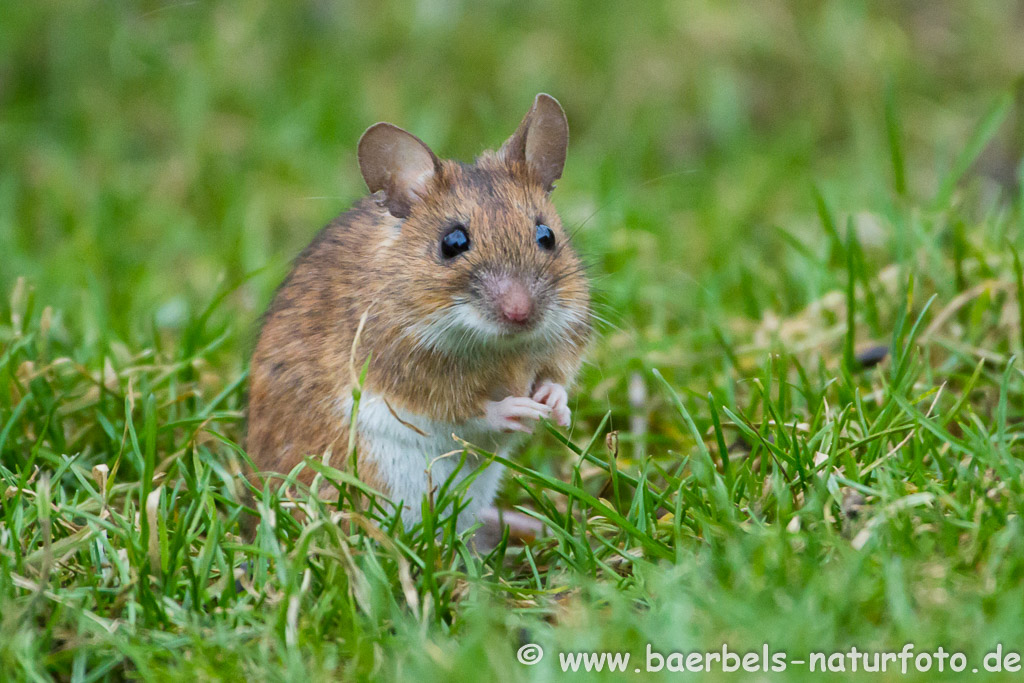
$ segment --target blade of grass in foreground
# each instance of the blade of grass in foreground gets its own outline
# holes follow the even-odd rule
[[[521,464],[498,455],[475,448],[472,448],[482,456],[493,460],[537,483],[544,487],[586,502],[594,511],[619,525],[635,541],[652,554],[663,559],[670,560],[674,558],[674,554],[668,546],[638,529],[635,524],[617,511],[605,504],[582,488],[563,482],[555,478],[528,468]]]

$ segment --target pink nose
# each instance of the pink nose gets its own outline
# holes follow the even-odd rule
[[[532,311],[532,301],[529,293],[522,284],[513,280],[505,280],[499,288],[497,299],[498,308],[501,316],[506,322],[521,324],[527,322]]]

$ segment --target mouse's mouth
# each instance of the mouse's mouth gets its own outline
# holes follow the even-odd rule
[[[537,349],[556,344],[563,335],[568,319],[556,295],[553,299],[539,281],[533,278],[499,273],[483,273],[475,277],[468,287],[452,297],[451,303],[428,316],[410,329],[420,345],[450,354],[477,353],[490,350]]]
[[[514,310],[510,316],[509,311],[486,301],[480,301],[465,307],[471,310],[465,320],[466,326],[485,336],[495,339],[511,340],[531,337],[542,328],[545,316],[545,312],[536,304],[532,304],[527,312],[519,313]]]
[[[496,330],[495,336],[503,338],[509,338],[530,337],[539,329],[540,323],[536,317],[522,322],[498,321],[494,323]]]
[[[518,320],[509,320],[489,304],[476,298],[465,297],[459,299],[410,329],[419,346],[454,355],[480,353],[492,348],[505,350],[527,348],[550,341],[552,336],[549,323],[551,317],[546,309],[534,308],[530,315]]]

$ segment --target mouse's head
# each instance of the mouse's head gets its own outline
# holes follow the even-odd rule
[[[540,94],[516,131],[497,152],[485,152],[471,165],[439,159],[421,140],[401,129],[383,122],[368,129],[359,142],[359,162],[364,177],[382,210],[387,210],[394,222],[378,248],[380,270],[387,279],[388,306],[418,343],[447,353],[467,353],[486,348],[547,348],[569,341],[582,342],[590,330],[589,289],[585,273],[549,196],[561,175],[567,151],[568,129],[565,114],[555,98]]]

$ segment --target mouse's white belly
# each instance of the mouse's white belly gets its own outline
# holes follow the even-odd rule
[[[453,438],[453,434],[484,450],[506,456],[514,441],[513,435],[496,432],[487,425],[483,417],[456,423],[438,421],[397,409],[393,413],[381,397],[363,392],[355,424],[360,448],[358,453],[359,463],[371,463],[392,502],[402,505],[402,517],[407,527],[421,520],[421,507],[424,497],[430,490],[437,491],[459,466],[463,445]],[[492,503],[505,467],[468,452],[464,465],[450,485],[453,486],[480,468],[484,468],[466,490],[462,500],[467,504],[458,521],[459,531],[475,523],[477,513]],[[351,397],[345,412],[351,415]]]

